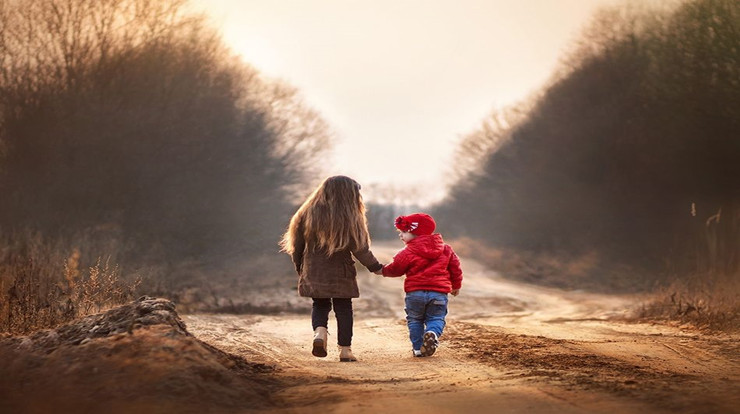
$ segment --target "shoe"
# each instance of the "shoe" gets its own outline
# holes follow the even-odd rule
[[[340,354],[340,362],[353,362],[357,361],[357,360],[352,353],[351,348],[350,346],[338,346]]]
[[[326,327],[317,327],[314,332],[313,347],[312,354],[317,357],[327,357],[327,341],[328,333]]]
[[[423,343],[420,351],[421,351],[422,356],[432,356],[435,352],[439,344],[437,334],[431,331],[426,331],[423,337]]]
[[[414,349],[413,352],[413,356],[416,357],[423,357],[422,352],[421,354],[421,350],[418,350]]]

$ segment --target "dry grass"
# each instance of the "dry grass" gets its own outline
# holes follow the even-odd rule
[[[507,277],[532,283],[563,288],[575,288],[606,292],[642,291],[649,292],[652,298],[640,304],[634,313],[633,319],[670,323],[690,324],[698,328],[721,331],[740,331],[740,208],[731,209],[724,213],[719,209],[708,217],[699,217],[692,206],[690,221],[682,237],[677,237],[678,242],[672,257],[665,261],[665,271],[648,274],[626,264],[621,264],[608,261],[596,250],[581,255],[525,252],[511,249],[488,247],[478,241],[466,238],[457,239],[452,243],[459,255],[475,258]]]
[[[0,240],[0,332],[20,334],[55,326],[81,316],[96,312],[124,303],[133,297],[140,280],[125,282],[117,265],[112,263],[111,256],[92,258],[83,257],[82,251],[96,251],[91,241],[84,238],[79,239],[76,247],[64,247],[72,244],[59,240],[49,240],[36,233],[25,232],[8,235]]]
[[[720,331],[740,331],[740,275],[733,276],[714,274],[697,275],[687,280],[678,280],[666,287],[660,288],[654,293],[654,299],[642,304],[637,311],[635,315],[637,319],[659,321],[673,321],[683,324],[689,324],[699,328]]]
[[[683,240],[692,247],[680,250],[683,254],[674,256],[666,262],[671,283],[655,290],[655,299],[642,304],[636,315],[638,319],[664,320],[691,324],[700,328],[725,331],[740,331],[740,207],[730,208],[723,213],[721,208],[707,217],[697,216],[695,204],[691,205],[691,221],[692,229]]]
[[[537,252],[525,251],[504,247],[490,247],[478,240],[462,237],[449,242],[460,256],[474,258],[507,278],[535,284],[566,289],[585,289],[602,292],[627,292],[642,289],[640,275],[626,266],[607,262],[598,251],[593,250],[579,254],[571,254],[564,252]]]

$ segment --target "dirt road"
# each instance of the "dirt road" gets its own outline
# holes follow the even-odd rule
[[[740,350],[738,336],[710,335],[664,326],[620,322],[608,319],[622,315],[636,298],[607,296],[537,287],[506,280],[472,260],[463,258],[465,280],[461,295],[451,299],[448,325],[438,352],[431,358],[413,358],[404,320],[402,280],[384,278],[366,273],[359,274],[362,297],[355,301],[355,327],[353,349],[360,362],[339,363],[336,349],[331,347],[328,358],[315,358],[310,354],[311,331],[309,315],[248,316],[196,314],[183,316],[189,330],[202,340],[252,361],[273,364],[280,368],[275,374],[295,385],[278,388],[270,397],[275,403],[271,412],[330,413],[467,413],[471,412],[536,413],[589,413],[600,412],[627,413],[740,413]],[[374,250],[381,260],[388,260],[398,245],[375,245]],[[330,344],[335,337],[335,325],[330,321]]]

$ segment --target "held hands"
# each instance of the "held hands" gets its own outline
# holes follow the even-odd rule
[[[459,294],[460,290],[461,289],[455,289],[451,290],[450,294],[454,296],[457,296]]]

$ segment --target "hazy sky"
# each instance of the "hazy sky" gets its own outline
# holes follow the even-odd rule
[[[491,110],[512,104],[539,90],[552,73],[563,53],[596,9],[605,5],[616,4],[617,0],[197,0],[195,4],[206,9],[217,26],[221,27],[224,39],[234,50],[268,76],[282,79],[301,90],[306,102],[323,114],[338,135],[333,173],[349,174],[364,184],[379,182],[426,189],[437,195],[450,161],[455,142],[474,129]]]

